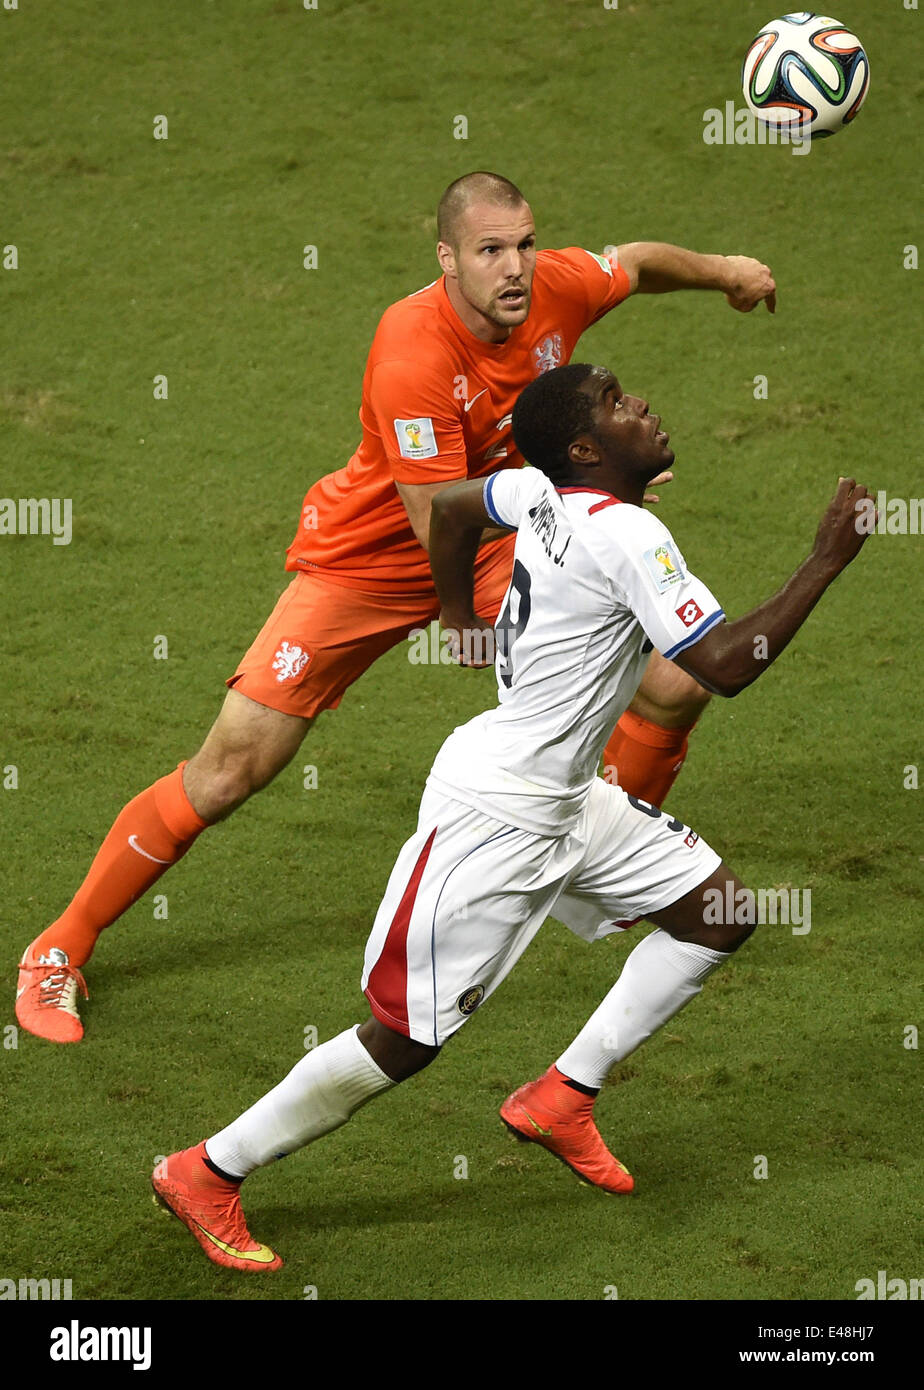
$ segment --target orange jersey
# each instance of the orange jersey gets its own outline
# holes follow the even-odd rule
[[[511,419],[516,396],[538,374],[568,361],[583,331],[631,292],[626,272],[582,248],[538,251],[528,317],[501,343],[482,342],[464,326],[449,302],[444,278],[390,306],[381,319],[371,347],[364,376],[360,414],[362,441],[347,466],[320,479],[306,494],[299,530],[287,553],[286,569],[315,572],[330,582],[371,591],[433,594],[429,557],[416,538],[394,483],[424,484],[485,475],[502,468],[524,465],[512,438]]]

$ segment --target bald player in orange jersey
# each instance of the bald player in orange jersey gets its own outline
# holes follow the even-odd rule
[[[769,268],[748,257],[701,255],[659,242],[622,245],[610,259],[579,249],[537,251],[532,213],[520,190],[498,174],[474,173],[455,181],[444,193],[438,212],[440,280],[387,308],[376,332],[363,379],[360,446],[344,468],[323,478],[309,490],[286,566],[295,576],[232,677],[221,712],[196,755],[131,800],[112,825],[83,883],[64,912],[27,947],[20,963],[16,1015],[24,1029],[55,1042],[77,1042],[84,1035],[76,998],[87,989],[81,971],[100,934],[182,857],[204,829],[226,817],[290,762],[319,711],[336,708],[344,692],[379,656],[439,615],[427,552],[431,499],[458,480],[523,465],[510,429],[516,395],[537,375],[568,361],[583,331],[632,294],[696,288],[722,290],[732,307],[746,312],[762,301],[773,311],[775,287]],[[684,759],[687,735],[709,697],[693,679],[654,653],[635,701],[614,732],[605,754],[625,790],[659,805]],[[514,536],[485,532],[476,565],[475,610],[493,622],[509,584]]]

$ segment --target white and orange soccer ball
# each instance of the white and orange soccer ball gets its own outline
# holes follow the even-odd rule
[[[858,38],[836,19],[806,11],[787,14],[765,25],[750,44],[744,61],[742,77],[743,95],[751,111],[762,121],[803,137],[821,138],[832,135],[855,118],[865,99],[869,84],[869,60]]]

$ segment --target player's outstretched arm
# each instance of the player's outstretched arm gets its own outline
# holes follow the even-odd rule
[[[431,569],[441,605],[440,621],[443,628],[454,635],[451,650],[460,664],[481,667],[493,663],[493,626],[474,613],[474,563],[483,528],[496,526],[484,503],[484,479],[473,479],[437,493],[432,499],[430,515],[429,550]]]
[[[753,682],[786,647],[829,585],[859,552],[869,532],[858,528],[857,504],[870,495],[865,487],[859,486],[851,479],[841,479],[834,497],[821,520],[812,551],[778,593],[738,620],[717,625],[698,642],[673,660],[714,694],[733,696]]]
[[[768,266],[751,257],[701,254],[666,243],[637,242],[617,246],[615,259],[628,275],[633,293],[663,293],[684,289],[709,289],[723,291],[730,305],[742,312],[748,312],[763,300],[771,313],[775,311],[775,282]]]

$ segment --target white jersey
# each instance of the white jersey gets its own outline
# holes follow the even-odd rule
[[[697,642],[725,616],[711,591],[689,571],[668,529],[652,513],[585,485],[556,488],[540,470],[529,467],[490,474],[483,489],[486,508],[498,525],[517,530],[512,579],[496,626],[499,705],[453,731],[438,753],[428,781],[438,790],[505,823],[547,836],[563,835],[576,825],[595,780],[602,753],[612,728],[634,697],[652,646],[670,659]]]

